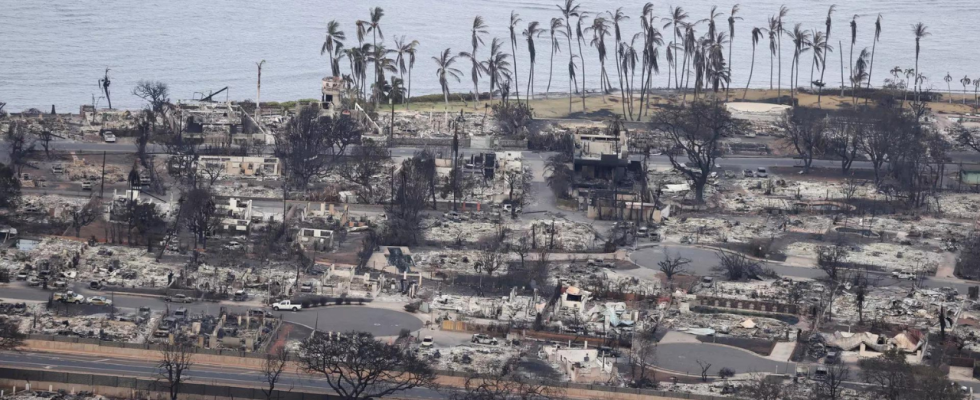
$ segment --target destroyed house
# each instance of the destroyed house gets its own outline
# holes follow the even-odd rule
[[[280,159],[273,157],[222,156],[200,156],[195,163],[195,167],[200,175],[203,173],[204,168],[214,168],[219,170],[221,174],[231,177],[266,176],[278,176],[280,173]]]
[[[573,162],[573,167],[576,174],[583,182],[576,181],[576,185],[580,187],[596,186],[601,187],[608,187],[608,181],[613,180],[621,185],[629,184],[627,179],[629,172],[633,172],[637,173],[642,171],[642,164],[638,161],[631,161],[627,158],[614,154],[604,154],[598,157],[576,157]]]
[[[300,228],[296,234],[296,238],[302,248],[306,249],[308,248],[317,251],[324,251],[332,248],[333,242],[334,232],[328,229],[308,228]]]

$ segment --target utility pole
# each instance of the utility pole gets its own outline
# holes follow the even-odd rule
[[[260,104],[261,82],[261,75],[262,67],[265,62],[264,59],[257,63],[256,63],[258,71],[257,90],[255,116],[256,123],[257,125],[260,118]]]
[[[106,153],[104,150],[103,155],[103,159],[101,177],[100,194],[100,198],[104,198],[104,183],[105,171],[106,157]]]

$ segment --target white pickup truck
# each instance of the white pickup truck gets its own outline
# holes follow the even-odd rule
[[[283,300],[273,305],[273,309],[277,311],[285,310],[296,311],[301,310],[302,306],[299,304],[293,303],[288,300]]]
[[[62,302],[67,303],[81,304],[85,302],[85,297],[72,291],[70,291],[63,293],[54,293],[53,300]]]

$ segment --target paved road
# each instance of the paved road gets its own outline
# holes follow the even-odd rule
[[[672,257],[679,255],[693,261],[687,267],[689,273],[700,276],[720,276],[711,269],[718,265],[718,255],[716,250],[697,247],[669,244],[665,244],[652,247],[642,248],[632,253],[630,257],[634,262],[647,270],[638,272],[640,274],[652,275],[659,271],[657,263],[663,260],[665,250]],[[781,276],[794,278],[822,279],[826,277],[825,273],[817,268],[798,267],[775,262],[770,262],[766,265]],[[967,287],[980,285],[980,282],[976,282],[950,278],[925,277],[922,286],[930,288],[951,287],[955,288],[962,294],[967,293]],[[879,273],[881,286],[904,286],[910,288],[914,285],[912,281],[895,279],[888,273]]]
[[[333,305],[294,312],[273,312],[282,316],[287,321],[323,331],[364,331],[380,337],[398,335],[403,328],[414,332],[422,328],[423,324],[421,320],[405,312],[367,306],[339,306]],[[242,312],[255,307],[232,302],[213,303],[209,302],[198,302],[186,304],[172,304],[155,297],[132,296],[120,294],[111,295],[105,292],[95,291],[77,285],[72,289],[87,297],[97,295],[110,297],[118,308],[135,310],[140,307],[149,307],[154,310],[163,310],[168,308],[185,307],[192,313],[200,313],[217,314],[221,306],[235,312]],[[0,286],[0,297],[8,302],[25,301],[46,301],[51,292],[36,288],[24,286],[20,282]]]
[[[40,353],[13,353],[5,352],[0,354],[0,365],[30,369],[41,369],[49,371],[104,374],[155,379],[159,378],[156,360],[136,360],[79,355],[67,355]],[[265,379],[261,372],[224,366],[214,366],[195,364],[187,372],[188,382],[193,383],[214,383],[247,386],[261,386]],[[289,371],[284,374],[277,386],[287,390],[291,387],[296,391],[307,389],[330,390],[325,381],[309,375]],[[418,388],[399,394],[399,397],[407,397],[415,399],[436,399],[447,398],[450,393],[445,391],[441,392],[425,388]]]

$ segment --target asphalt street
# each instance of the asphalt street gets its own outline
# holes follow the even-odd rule
[[[339,332],[356,331],[369,332],[378,337],[395,336],[404,328],[414,332],[424,327],[422,321],[414,316],[405,312],[382,308],[376,308],[369,305],[359,306],[354,305],[344,306],[329,305],[322,307],[306,309],[296,312],[272,312],[283,317],[285,321],[324,331],[334,331]],[[174,309],[185,306],[191,314],[216,314],[222,306],[231,311],[240,312],[259,307],[230,302],[198,302],[183,304],[168,303],[157,297],[134,296],[90,290],[79,285],[74,285],[73,290],[87,297],[94,296],[104,296],[110,298],[116,307],[127,310],[134,310],[140,307],[148,307],[154,310]],[[22,282],[0,285],[0,298],[8,302],[25,301],[46,301],[52,292],[33,287],[24,286]]]
[[[37,353],[24,353],[2,352],[0,356],[0,364],[9,367],[21,367],[27,369],[43,369],[49,371],[86,373],[155,379],[160,378],[156,360],[138,360],[102,357],[98,356]],[[262,387],[266,379],[260,371],[249,370],[225,366],[214,366],[202,364],[196,364],[186,371],[189,383],[205,383],[224,384],[253,387]],[[277,385],[277,389],[298,391],[313,389],[319,391],[331,391],[325,380],[296,371],[286,371]],[[406,397],[418,399],[434,399],[447,398],[451,392],[422,388],[417,388],[399,394],[399,397]]]

